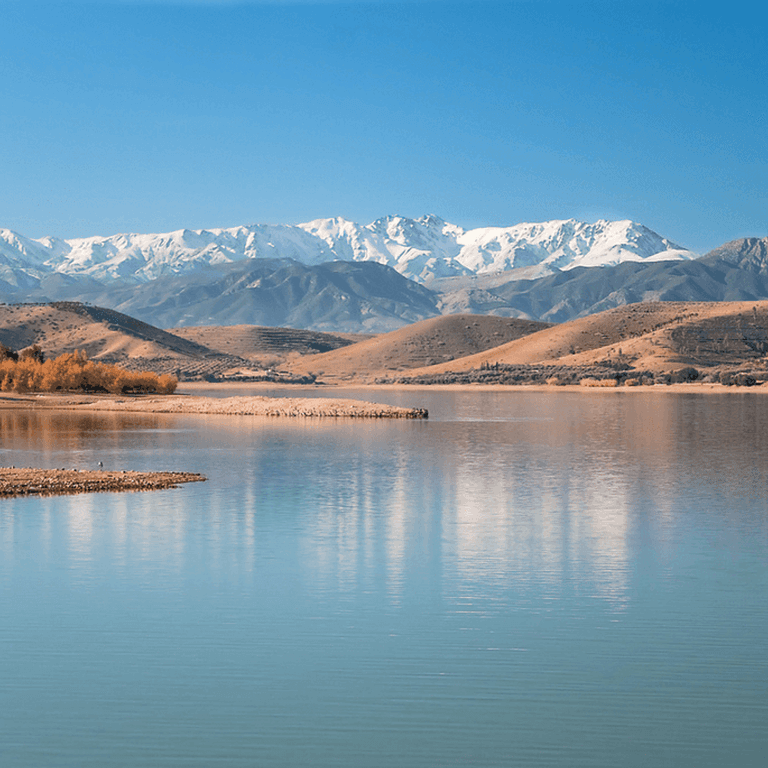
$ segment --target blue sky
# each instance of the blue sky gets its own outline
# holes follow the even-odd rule
[[[51,2],[0,0],[0,225],[32,237],[54,234],[65,237],[225,226],[259,222],[290,223],[337,215],[365,223],[391,213],[414,217],[431,212],[465,228],[574,217],[585,220],[631,218],[700,253],[739,236],[768,236],[768,49],[764,40],[768,12],[746,3],[521,0],[460,3],[434,2]]]

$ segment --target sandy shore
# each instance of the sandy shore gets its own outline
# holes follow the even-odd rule
[[[102,470],[90,471],[58,469],[12,468],[0,468],[0,497],[72,494],[93,492],[140,491],[174,488],[182,483],[203,481],[207,479],[198,473],[174,472],[106,471]]]
[[[424,419],[428,417],[427,409],[401,407],[349,399],[333,398],[279,398],[259,396],[216,398],[177,395],[133,397],[95,396],[71,394],[52,394],[18,395],[7,394],[0,397],[0,407],[21,407],[54,408],[93,412],[122,412],[239,415],[271,417],[338,418],[383,418]]]

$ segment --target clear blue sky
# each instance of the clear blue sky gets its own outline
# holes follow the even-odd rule
[[[32,237],[54,234],[64,237],[267,223],[293,223],[337,215],[366,223],[389,213],[415,217],[429,212],[466,227],[576,217],[584,220],[631,218],[700,253],[739,236],[768,236],[768,47],[765,41],[768,12],[753,3],[511,0],[507,2],[151,2],[49,2],[0,0],[0,225]]]

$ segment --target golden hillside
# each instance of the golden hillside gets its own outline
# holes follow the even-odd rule
[[[768,350],[768,301],[754,302],[653,302],[628,305],[551,327],[491,349],[449,363],[413,370],[413,374],[465,371],[485,365],[510,365],[551,364],[573,366],[589,365],[609,359],[622,359],[636,369],[667,370],[688,366],[739,365],[746,362],[763,360]]]
[[[440,361],[452,361],[550,327],[548,323],[481,315],[449,315],[428,319],[356,344],[329,352],[299,359],[293,363],[292,369],[297,372],[322,372],[323,381],[338,379],[371,378],[393,372],[400,372],[431,365]]]
[[[176,357],[183,358],[203,355],[209,352],[206,348],[130,317],[111,310],[70,302],[59,302],[50,304],[32,304],[0,305],[0,343],[17,350],[36,344],[50,357],[80,349],[85,350],[89,358],[111,360],[130,358]]]
[[[236,325],[232,326],[192,326],[169,329],[169,333],[225,354],[235,355],[244,359],[263,362],[282,361],[292,356],[319,354],[371,338],[370,336],[361,334],[335,334],[288,328],[279,328],[249,325]]]

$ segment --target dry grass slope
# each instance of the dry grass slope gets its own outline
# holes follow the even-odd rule
[[[0,305],[0,343],[17,350],[37,343],[49,357],[81,349],[85,351],[90,359],[114,362],[121,359],[172,356],[181,359],[202,355],[211,352],[201,346],[114,311],[72,302],[60,302],[51,304]]]
[[[148,370],[185,379],[225,377],[254,377],[264,373],[261,367],[255,362],[230,353],[221,353],[191,339],[181,337],[112,310],[80,304],[76,302],[59,302],[51,304],[0,305],[0,343],[18,351],[36,343],[48,358],[80,350],[85,351],[89,358],[98,362],[116,364],[131,371]]]
[[[549,328],[492,349],[445,364],[413,370],[412,375],[468,370],[494,364],[511,365],[551,364],[574,366],[588,366],[604,360],[624,360],[636,369],[669,370],[689,366],[735,365],[763,360],[768,352],[768,302],[653,302],[628,305]]]
[[[169,329],[170,333],[224,354],[234,355],[244,359],[263,363],[282,362],[292,356],[319,354],[350,345],[357,342],[367,340],[370,336],[359,334],[332,334],[299,329],[279,328],[249,325],[236,325],[234,326],[206,326],[188,327]]]
[[[370,379],[389,373],[403,371],[444,361],[452,361],[481,350],[485,350],[549,327],[549,324],[512,318],[476,315],[450,315],[425,320],[395,331],[350,346],[296,361],[291,368],[298,372],[322,372],[322,380]]]

